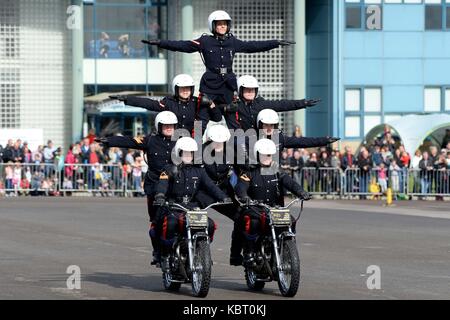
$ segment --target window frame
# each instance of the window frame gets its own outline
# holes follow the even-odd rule
[[[383,86],[379,85],[380,86],[374,85],[365,85],[361,86],[344,86],[344,122],[343,126],[345,139],[351,140],[352,139],[359,139],[364,138],[365,134],[364,132],[365,127],[364,118],[366,116],[379,116],[382,124],[384,122],[383,93]],[[364,95],[366,89],[378,89],[381,91],[380,96],[380,111],[376,112],[366,112],[365,109],[365,93]],[[345,108],[346,108],[345,93],[348,90],[360,90],[360,111],[346,111]],[[346,117],[354,117],[357,116],[360,118],[360,132],[358,137],[346,136]]]

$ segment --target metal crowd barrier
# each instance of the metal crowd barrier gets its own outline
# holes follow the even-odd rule
[[[60,188],[61,192],[94,192],[103,195],[112,195],[125,192],[125,178],[122,166],[115,164],[98,164],[94,165],[80,164],[65,164],[62,173],[62,178],[60,181]]]
[[[341,170],[338,168],[302,168],[301,173],[298,178],[294,174],[294,180],[295,180],[300,183],[305,190],[312,194],[319,195],[340,195],[342,191],[341,174]]]
[[[39,164],[31,164],[0,163],[0,194],[9,195],[19,195],[38,194],[53,195],[58,192],[59,186],[59,173],[55,166],[56,165],[43,163]]]
[[[26,164],[0,163],[0,195],[12,196],[19,195],[63,195],[86,192],[106,196],[112,196],[116,195],[129,196],[143,195],[143,183],[146,169],[140,170],[128,169],[124,166],[115,164],[100,164],[96,165],[74,164],[65,164],[62,168],[52,164]],[[344,171],[339,168],[311,168],[305,167],[300,170],[291,171],[293,179],[297,182],[307,191],[314,195],[353,196],[365,197],[370,196],[380,196],[386,193],[387,188],[391,188],[394,196],[400,195],[424,197],[429,196],[441,196],[450,197],[450,170],[436,170],[424,171],[415,169],[385,170],[384,174],[378,168],[366,172],[358,168],[349,168]]]
[[[410,169],[408,172],[408,188],[407,186],[408,195],[415,196],[450,196],[450,170],[436,170],[424,171],[417,169]]]

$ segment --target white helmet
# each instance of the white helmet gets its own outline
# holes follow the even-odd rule
[[[191,97],[194,93],[195,85],[193,78],[190,75],[186,74],[180,74],[176,76],[175,76],[172,82],[172,89],[173,93],[177,98],[179,94],[179,92],[178,88],[181,87],[191,87]]]
[[[256,78],[250,75],[245,75],[238,78],[237,83],[239,96],[242,98],[242,88],[255,88],[256,90],[255,99],[258,93],[259,85],[259,84]]]
[[[193,138],[189,137],[181,137],[176,143],[174,148],[175,150],[175,154],[179,156],[181,151],[187,151],[194,152],[198,151],[198,146],[196,142]]]
[[[260,128],[260,122],[265,124],[269,124],[278,125],[279,123],[279,118],[278,113],[271,109],[263,109],[258,113],[257,120],[257,127]]]
[[[266,155],[272,155],[276,153],[277,152],[275,143],[272,140],[268,139],[260,139],[255,143],[253,152],[254,154],[254,158],[257,159],[258,153]]]
[[[230,139],[231,135],[227,127],[223,126],[224,125],[216,124],[218,125],[213,125],[207,128],[206,133],[206,138],[211,141],[220,143],[221,142],[226,142]]]
[[[161,133],[161,126],[164,124],[172,124],[176,125],[178,122],[177,116],[172,112],[170,111],[163,111],[159,113],[158,113],[155,119],[155,126],[158,132]]]
[[[220,10],[218,10],[211,13],[208,18],[208,24],[210,32],[214,34],[215,32],[215,21],[219,21],[224,20],[228,22],[228,28],[227,33],[230,31],[231,27],[231,23],[232,19],[231,18],[227,12]]]

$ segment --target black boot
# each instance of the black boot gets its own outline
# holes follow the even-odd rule
[[[243,257],[241,253],[242,249],[242,239],[240,239],[239,234],[239,233],[234,231],[232,233],[232,238],[230,252],[230,265],[235,266],[241,266],[243,262]]]

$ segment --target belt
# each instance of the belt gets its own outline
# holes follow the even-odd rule
[[[222,67],[220,68],[208,68],[209,71],[217,74],[224,75],[229,73],[233,73],[232,68]]]

